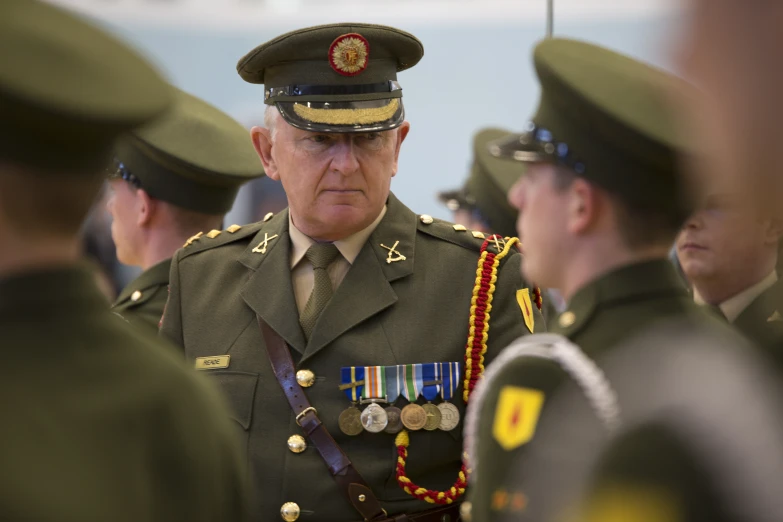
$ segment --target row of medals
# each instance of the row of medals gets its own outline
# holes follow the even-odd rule
[[[449,402],[442,402],[437,405],[430,403],[421,405],[414,403],[408,404],[401,409],[393,405],[385,408],[376,402],[372,402],[362,411],[356,405],[352,405],[341,413],[338,419],[340,430],[345,434],[351,436],[359,435],[363,431],[374,433],[383,432],[393,434],[399,433],[404,427],[411,431],[424,430],[432,431],[436,430],[451,431],[460,423],[460,413],[456,406]]]

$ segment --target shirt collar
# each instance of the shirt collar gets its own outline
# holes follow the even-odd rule
[[[778,278],[777,272],[774,269],[769,275],[757,283],[719,304],[720,310],[729,322],[734,322],[737,318],[754,300],[777,282]],[[694,290],[694,301],[698,304],[707,304],[704,299],[698,292],[698,290]]]
[[[333,242],[343,257],[347,260],[349,264],[353,263],[370,236],[377,227],[387,212],[387,208],[385,205],[377,218],[366,228],[346,238]],[[293,223],[290,211],[289,212],[289,234],[291,242],[291,250],[290,267],[293,268],[303,259],[309,247],[315,243],[313,239],[301,232]]]

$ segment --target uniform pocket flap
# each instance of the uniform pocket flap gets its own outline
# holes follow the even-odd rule
[[[258,378],[258,374],[245,372],[231,371],[216,371],[210,372],[209,376],[217,381],[231,407],[231,417],[237,421],[245,430],[249,429],[251,424],[254,401]]]

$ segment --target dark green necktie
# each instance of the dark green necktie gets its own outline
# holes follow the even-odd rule
[[[332,284],[327,269],[340,253],[333,243],[316,243],[309,248],[305,255],[313,266],[314,280],[313,290],[300,316],[300,321],[305,337],[309,339],[319,317],[331,298],[333,293]]]

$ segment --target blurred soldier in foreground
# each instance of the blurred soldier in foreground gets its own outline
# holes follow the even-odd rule
[[[172,263],[171,292],[160,332],[178,344],[195,366],[206,367],[232,398],[237,430],[242,431],[254,485],[253,513],[259,519],[339,521],[393,517],[419,521],[456,520],[467,477],[462,461],[460,420],[466,400],[483,371],[483,364],[514,338],[541,328],[543,321],[519,272],[521,257],[515,250],[516,240],[494,237],[412,212],[389,191],[408,130],[397,73],[416,65],[424,53],[420,40],[396,28],[366,24],[336,24],[296,30],[257,47],[240,60],[237,71],[247,82],[264,85],[266,128],[253,128],[252,139],[268,176],[283,183],[290,205],[289,210],[213,238],[204,237],[176,254]]]
[[[69,13],[34,0],[5,0],[0,3],[0,136],[0,346],[4,361],[0,369],[0,519],[48,521],[222,521],[243,519],[243,472],[229,424],[223,417],[224,404],[207,384],[180,364],[173,352],[108,311],[90,270],[79,263],[79,227],[103,182],[103,172],[117,136],[165,111],[171,100],[170,88],[153,68],[123,44]]]
[[[171,258],[176,250],[201,239],[202,234],[212,239],[220,235],[224,216],[231,208],[241,184],[264,174],[244,127],[217,108],[187,93],[178,91],[172,109],[162,118],[122,137],[117,146],[115,163],[110,172],[110,197],[107,206],[112,216],[112,236],[117,247],[118,260],[126,264],[141,267],[144,271],[120,293],[112,309],[133,322],[158,327],[167,299]]]
[[[718,307],[723,315],[745,335],[765,347],[783,346],[783,289],[778,281],[776,266],[778,261],[778,246],[781,233],[779,221],[771,217],[763,207],[752,205],[750,198],[741,196],[737,191],[730,193],[715,187],[708,195],[700,209],[689,218],[677,241],[677,255],[685,275],[692,285],[696,302]]]
[[[608,351],[596,360],[602,371],[594,383],[607,382],[620,404],[616,411],[619,424],[612,438],[599,420],[600,402],[586,400],[583,388],[570,383],[551,395],[547,411],[536,429],[537,451],[512,471],[511,484],[524,484],[532,502],[527,511],[511,519],[542,522],[771,522],[783,521],[783,498],[779,492],[783,476],[783,411],[781,382],[774,370],[745,339],[732,331],[695,329],[690,321],[672,321],[658,324]],[[582,509],[575,508],[582,498]]]
[[[779,486],[783,481],[783,460],[779,454],[783,433],[779,420],[781,405],[780,375],[762,377],[750,375],[745,382],[758,383],[753,389],[736,390],[727,383],[741,375],[742,364],[728,365],[722,373],[716,373],[711,387],[702,386],[701,380],[714,374],[705,364],[718,360],[711,342],[701,358],[677,381],[665,379],[677,400],[695,403],[692,408],[668,408],[678,417],[656,422],[660,416],[648,416],[647,426],[633,427],[603,453],[600,467],[593,477],[593,494],[577,520],[606,521],[619,512],[627,522],[783,521],[783,509]],[[783,60],[783,3],[766,1],[713,0],[686,0],[690,12],[680,53],[683,73],[704,91],[698,98],[684,97],[683,107],[692,113],[687,121],[691,135],[700,139],[704,161],[695,165],[709,189],[747,197],[746,205],[780,219],[783,194],[783,155],[779,154],[783,135],[783,69],[771,65]],[[694,346],[687,331],[654,335],[627,346],[629,353],[645,346],[671,347],[670,354],[662,353],[658,358],[669,371],[682,368],[678,353]],[[654,399],[657,395],[642,381],[635,381],[637,395]],[[628,372],[631,377],[660,374],[644,364]],[[756,322],[771,318],[764,309]],[[740,352],[752,352],[740,344]],[[713,413],[705,420],[705,410]]]
[[[588,357],[595,358],[636,333],[670,317],[687,316],[693,324],[710,324],[710,317],[693,303],[666,255],[690,209],[689,185],[677,167],[677,155],[687,147],[679,138],[672,111],[666,106],[667,88],[679,82],[673,76],[614,52],[587,43],[553,38],[539,44],[534,51],[535,67],[542,86],[541,102],[527,132],[491,145],[493,154],[529,163],[526,173],[511,190],[510,200],[520,211],[518,226],[527,253],[523,267],[525,277],[561,290],[569,307],[548,330],[561,334],[581,348]],[[486,391],[478,413],[475,482],[471,495],[473,520],[499,520],[517,517],[538,502],[526,491],[534,476],[510,483],[509,470],[524,469],[526,460],[537,453],[535,431],[539,417],[546,417],[548,399],[573,373],[557,361],[522,358],[505,360],[491,381],[485,381]],[[558,466],[557,455],[553,455],[552,466]]]

